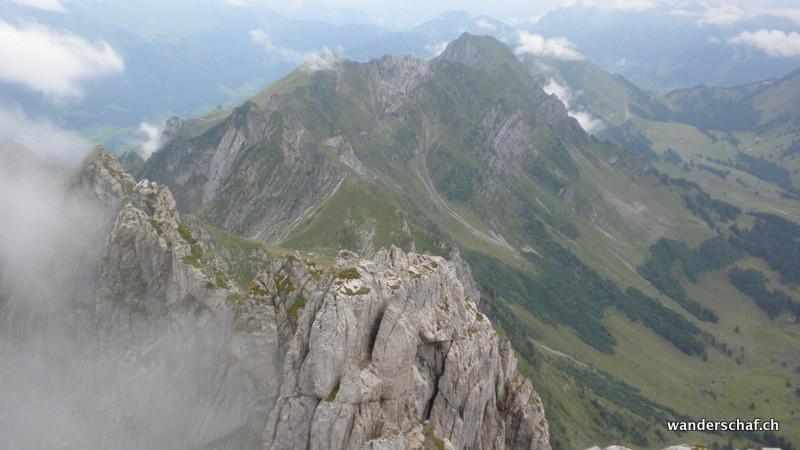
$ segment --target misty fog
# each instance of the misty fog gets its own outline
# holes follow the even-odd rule
[[[174,315],[148,321],[148,316],[121,308],[112,314],[100,312],[110,304],[95,285],[112,213],[103,210],[69,190],[69,168],[47,166],[30,155],[21,155],[18,147],[4,144],[0,157],[0,284],[0,444],[5,448],[166,448],[186,445],[191,429],[197,440],[204,434],[197,431],[209,413],[212,391],[207,387],[215,375],[212,366],[224,341],[219,322],[205,317],[201,328],[195,317]]]

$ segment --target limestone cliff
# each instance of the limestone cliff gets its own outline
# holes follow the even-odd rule
[[[84,162],[72,183],[72,190],[90,201],[97,202],[111,213],[115,213],[123,204],[131,194],[136,181],[129,173],[125,171],[113,155],[101,147],[96,147]]]
[[[332,267],[325,270],[290,256],[276,261],[257,278],[247,303],[253,310],[272,307],[277,324],[278,337],[285,352],[281,393],[267,420],[264,436],[264,448],[419,448],[434,440],[448,448],[549,448],[548,427],[539,397],[516,369],[516,360],[508,342],[497,337],[488,319],[479,312],[473,299],[466,297],[454,265],[441,258],[409,253],[394,248],[379,251],[372,260],[366,260],[343,250]],[[254,317],[249,326],[260,322]]]
[[[194,232],[188,227],[180,223],[172,196],[167,188],[143,179],[134,186],[129,202],[122,207],[114,222],[106,248],[100,280],[112,294],[143,304],[143,299],[159,300],[166,305],[171,305],[189,296],[206,299],[214,309],[229,295],[233,293],[224,280],[229,277],[216,268],[206,255],[198,238],[201,232],[196,226]]]

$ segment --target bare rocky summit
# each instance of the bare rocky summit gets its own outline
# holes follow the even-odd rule
[[[332,267],[325,270],[290,256],[276,261],[256,279],[255,288],[247,302],[253,308],[265,303],[274,305],[279,340],[285,352],[281,393],[268,419],[264,436],[265,448],[420,448],[427,440],[452,448],[549,448],[548,427],[538,394],[516,370],[516,360],[508,342],[497,337],[488,319],[478,311],[475,301],[466,295],[453,264],[441,258],[405,252],[394,248],[380,250],[371,261],[343,250]]]

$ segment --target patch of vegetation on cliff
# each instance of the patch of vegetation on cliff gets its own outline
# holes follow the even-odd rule
[[[777,289],[768,290],[766,285],[768,280],[766,276],[761,272],[753,269],[742,269],[738,267],[733,267],[728,272],[728,276],[735,287],[740,291],[752,298],[758,307],[765,311],[769,316],[771,320],[783,312],[789,312],[795,316],[800,316],[800,303],[795,301],[785,293]]]
[[[536,260],[542,272],[535,278],[488,255],[466,249],[463,254],[471,266],[476,280],[489,297],[499,297],[522,306],[529,311],[536,311],[537,315],[544,323],[569,325],[577,331],[581,340],[603,352],[612,353],[616,341],[602,322],[606,308],[614,307],[626,314],[632,320],[638,320],[686,354],[701,354],[705,346],[699,341],[700,330],[683,317],[639,291],[632,288],[623,292],[612,282],[599,276],[593,269],[583,264],[580,260],[554,241],[545,261]],[[517,333],[519,323],[509,320],[508,315],[499,315],[500,322],[508,331],[514,345],[524,349],[524,333]]]
[[[681,284],[681,275],[685,275],[691,282],[696,282],[699,275],[706,272],[718,269],[733,262],[742,255],[734,248],[720,235],[704,242],[696,249],[690,249],[683,242],[662,238],[650,247],[650,258],[638,268],[639,273],[655,287],[663,293],[674,300],[697,318],[702,320],[716,323],[719,318],[714,312],[689,297]]]

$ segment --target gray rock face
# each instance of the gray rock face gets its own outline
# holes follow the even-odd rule
[[[262,302],[273,303],[279,338],[285,352],[281,393],[267,421],[264,434],[264,448],[414,448],[431,439],[452,448],[549,448],[548,428],[538,395],[516,370],[516,361],[508,342],[499,340],[487,318],[478,312],[475,302],[466,296],[455,266],[441,258],[402,252],[396,248],[379,251],[371,262],[342,251],[332,268],[321,272],[314,266],[291,257],[277,261],[255,281]]]
[[[145,166],[144,175],[163,184],[183,187],[175,193],[179,206],[184,211],[191,211],[205,204],[204,218],[214,225],[241,235],[272,242],[280,241],[304,214],[334,190],[345,175],[340,167],[316,153],[317,145],[302,119],[290,103],[276,95],[264,111],[252,102],[246,102],[234,110],[224,121],[204,135],[193,139],[168,142],[162,151],[156,152]],[[358,167],[358,163],[350,148],[343,156]],[[236,189],[229,189],[232,178],[241,180]],[[307,176],[315,180],[313,186],[304,185]]]
[[[97,147],[87,159],[73,182],[73,190],[87,198],[95,199],[102,207],[109,211],[117,211],[131,194],[136,181],[128,172],[123,169],[116,158],[102,147]]]
[[[477,284],[473,278],[471,268],[467,262],[461,257],[458,247],[453,247],[450,255],[451,261],[456,271],[457,276],[462,285],[466,296],[477,303],[479,302],[480,295]]]
[[[98,270],[91,319],[79,322],[90,332],[83,346],[98,348],[85,364],[95,366],[102,362],[103,387],[85,394],[96,406],[96,428],[86,433],[87,447],[128,448],[191,448],[211,443],[226,448],[253,448],[260,445],[259,436],[279,386],[279,359],[274,317],[261,319],[272,326],[253,332],[236,329],[236,321],[247,312],[245,304],[237,302],[241,295],[231,276],[232,256],[213,242],[207,232],[191,219],[178,213],[174,198],[167,187],[144,179],[137,183],[119,167],[114,156],[104,151],[97,151],[85,163],[74,186],[78,192],[105,205],[107,213],[117,215],[108,226],[108,233]],[[246,256],[256,263],[264,257],[250,254]],[[136,433],[136,426],[148,431]]]
[[[563,102],[554,94],[552,94],[543,102],[536,109],[539,119],[544,123],[550,125],[556,125],[568,118],[568,112]]]
[[[217,286],[211,289],[209,283],[215,283],[217,269],[203,260],[204,252],[198,238],[200,230],[192,230],[179,223],[179,215],[175,208],[175,202],[168,188],[143,180],[134,186],[130,201],[123,206],[112,227],[105,253],[101,281],[111,294],[146,307],[151,312],[161,304],[168,306],[187,298],[199,299],[214,309],[219,308],[231,291]]]
[[[408,55],[401,57],[387,56],[374,60],[367,64],[359,64],[352,66],[368,84],[369,91],[373,93],[373,108],[383,114],[397,114],[413,100],[415,91],[426,79],[429,73],[429,65],[427,61]]]
[[[163,144],[167,141],[179,131],[183,125],[183,121],[180,117],[176,116],[172,116],[166,121],[160,140],[159,144]]]

